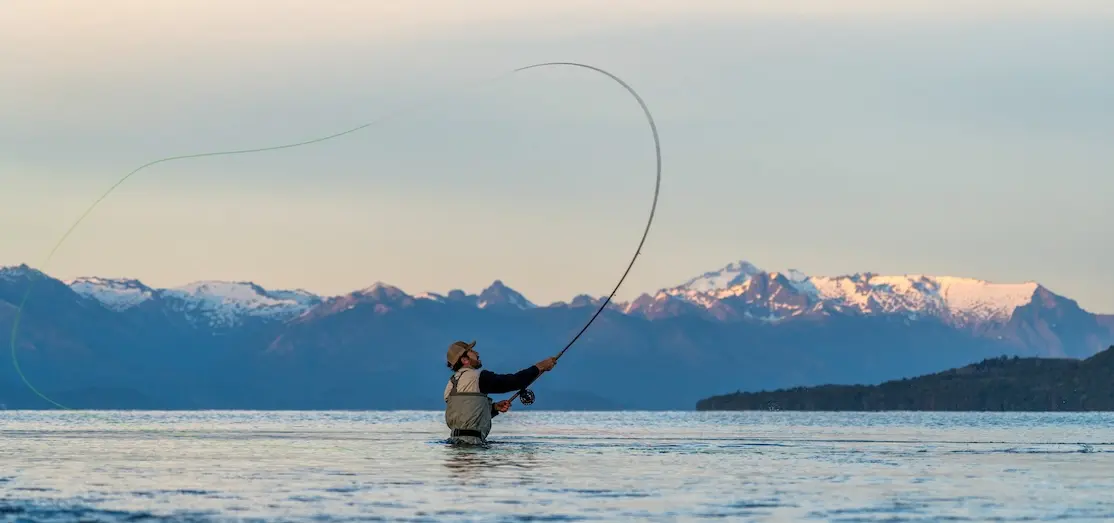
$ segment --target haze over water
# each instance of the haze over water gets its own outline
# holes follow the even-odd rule
[[[1114,518],[1114,414],[931,413],[665,412],[582,413],[529,410],[519,406],[496,420],[491,449],[469,450],[447,447],[441,412],[102,412],[0,411],[0,520],[25,521],[269,520],[548,521],[805,520],[833,521],[918,520],[1048,520],[1099,521]]]

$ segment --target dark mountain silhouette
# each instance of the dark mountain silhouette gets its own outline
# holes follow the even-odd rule
[[[828,385],[816,387],[797,387],[766,392],[738,393],[707,398],[697,402],[696,410],[797,410],[820,411],[880,411],[884,410],[927,411],[1114,411],[1114,345],[1106,350],[1087,359],[998,357],[962,367],[915,378],[889,381],[875,386]]]
[[[457,289],[444,294],[410,294],[383,282],[345,295],[325,297],[299,290],[268,290],[249,282],[199,282],[172,289],[155,289],[134,280],[87,278],[64,283],[25,266],[0,269],[0,330],[10,333],[18,304],[32,281],[34,287],[15,339],[19,368],[38,390],[66,406],[77,408],[368,409],[439,408],[447,371],[441,359],[452,340],[477,340],[488,369],[511,373],[559,351],[593,314],[603,298],[578,295],[570,301],[537,306],[499,280],[475,295]],[[625,303],[612,303],[556,367],[533,386],[538,398],[532,409],[689,409],[700,398],[716,393],[836,383],[871,383],[928,373],[1002,355],[1086,358],[1114,342],[1114,319],[1082,310],[1076,303],[1035,284],[997,284],[961,278],[861,274],[831,278],[805,276],[796,271],[764,272],[744,261]],[[51,408],[22,382],[6,344],[0,360],[0,403],[9,408]]]

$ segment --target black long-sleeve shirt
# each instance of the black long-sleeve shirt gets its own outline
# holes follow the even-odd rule
[[[520,390],[527,387],[540,375],[541,371],[535,366],[531,366],[512,374],[500,374],[485,370],[481,370],[478,381],[478,385],[481,393],[488,394],[498,394],[511,392]],[[493,417],[498,415],[499,411],[493,407],[492,412]]]

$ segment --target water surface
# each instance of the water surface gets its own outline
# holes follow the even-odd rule
[[[441,412],[178,412],[0,411],[0,520],[31,521],[275,520],[290,521],[683,521],[709,519],[739,521],[955,521],[1114,520],[1114,414],[927,413],[673,412],[584,413],[531,411],[516,405],[516,410],[497,418],[490,449],[460,449],[443,444],[446,433]]]

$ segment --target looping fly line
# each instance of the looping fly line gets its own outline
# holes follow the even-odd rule
[[[88,215],[117,188],[134,175],[147,168],[159,164],[178,160],[254,153],[281,150],[319,143],[350,134],[418,107],[414,106],[398,110],[381,118],[341,132],[301,142],[265,147],[183,155],[164,158],[147,163],[131,171],[116,182],[87,208],[62,236],[45,258],[39,269],[44,275],[48,264],[61,245]],[[629,273],[645,242],[657,205],[661,176],[661,151],[657,129],[649,110],[643,100],[630,86],[614,75],[598,67],[574,62],[548,62],[521,67],[476,84],[486,84],[518,72],[541,67],[556,66],[572,66],[592,70],[608,76],[626,89],[637,100],[649,122],[653,136],[657,161],[655,191],[649,219],[644,232],[634,255],[615,288],[585,325],[559,353],[558,358],[568,350],[607,306]],[[18,333],[26,303],[30,297],[34,281],[35,269],[30,271],[31,280],[15,314],[10,339],[11,358],[16,371],[25,385],[40,398],[62,409],[73,410],[50,398],[37,389],[27,378],[20,367],[17,352]],[[525,388],[514,396],[523,395],[533,402],[533,393]]]

